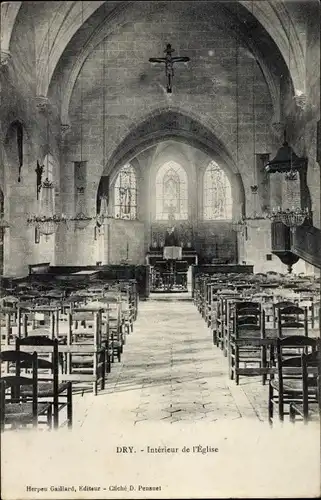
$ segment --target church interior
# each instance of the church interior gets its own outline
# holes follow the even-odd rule
[[[1,1],[0,91],[0,227],[1,431],[35,428],[62,432],[61,427],[89,429],[122,419],[133,425],[162,421],[173,424],[240,420],[296,428],[317,428],[320,417],[320,279],[321,257],[320,173],[321,163],[320,89],[320,2],[316,0],[80,1]],[[287,371],[290,350],[295,363],[296,393],[280,381]],[[308,378],[315,390],[307,392]]]

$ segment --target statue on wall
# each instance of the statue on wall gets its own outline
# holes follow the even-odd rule
[[[39,195],[42,185],[42,177],[44,169],[44,165],[40,165],[39,161],[37,161],[37,168],[35,169],[36,175],[37,196],[37,200],[39,199]]]
[[[168,216],[168,219],[169,225],[166,231],[165,236],[165,247],[168,246],[179,246],[178,236],[175,227],[175,217],[173,211],[171,211]]]
[[[173,226],[167,229],[165,236],[165,247],[168,246],[179,246],[178,238],[175,231],[175,227]]]

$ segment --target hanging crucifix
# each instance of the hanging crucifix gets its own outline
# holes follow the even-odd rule
[[[167,44],[165,51],[166,56],[161,58],[150,58],[148,62],[155,63],[161,63],[165,64],[165,73],[167,81],[167,88],[166,86],[167,93],[172,93],[172,84],[174,73],[174,63],[179,62],[186,62],[190,61],[190,58],[185,56],[186,57],[176,56],[172,57],[172,53],[176,50],[172,48],[171,44]]]

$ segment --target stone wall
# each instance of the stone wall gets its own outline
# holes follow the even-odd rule
[[[55,107],[47,107],[45,99],[36,99],[36,73],[35,32],[32,15],[27,6],[19,12],[15,28],[12,34],[10,56],[6,65],[1,67],[0,75],[1,101],[0,158],[2,159],[0,169],[3,189],[5,198],[5,217],[10,223],[10,228],[6,230],[4,246],[4,275],[22,276],[28,274],[28,264],[39,262],[48,262],[55,263],[55,236],[50,236],[46,239],[42,236],[39,243],[35,243],[35,231],[33,227],[27,225],[27,216],[37,212],[36,187],[36,175],[37,159],[41,163],[49,150],[55,156],[56,164],[54,175],[56,190],[56,204],[59,211],[59,184],[60,170],[58,137],[60,133],[60,128]],[[23,162],[20,182],[18,181],[19,167],[19,159],[16,133],[12,124],[17,121],[21,122],[23,129]]]

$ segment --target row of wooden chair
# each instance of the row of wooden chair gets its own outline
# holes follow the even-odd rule
[[[283,421],[286,414],[290,415],[291,422],[295,421],[296,416],[302,417],[305,423],[316,418],[320,418],[321,409],[320,376],[321,372],[320,365],[321,361],[320,340],[297,336],[278,339],[274,348],[276,351],[276,358],[275,369],[271,374],[269,382],[268,401],[268,415],[269,421],[272,425],[275,410],[277,407],[279,420]]]
[[[137,317],[138,303],[135,282],[108,283],[108,288],[98,289],[91,288],[85,295],[78,294],[75,300],[66,300],[50,305],[11,301],[15,308],[4,307],[0,308],[1,348],[2,352],[1,363],[2,376],[1,391],[2,411],[1,409],[2,429],[10,424],[26,426],[28,422],[35,426],[41,420],[50,427],[57,428],[60,424],[58,414],[63,407],[64,397],[67,409],[67,425],[72,426],[72,392],[78,389],[84,390],[91,386],[94,394],[105,388],[106,380],[115,360],[120,361],[127,335],[133,332],[133,324]],[[25,358],[37,355],[37,367],[32,371],[31,363],[26,373],[26,358],[23,364],[15,358],[23,347]],[[44,378],[43,369],[50,371],[53,378],[51,387]],[[32,391],[32,380],[36,380],[37,390]],[[70,294],[69,299],[76,297]],[[24,373],[20,372],[23,365]],[[28,391],[23,387],[28,385]]]
[[[0,411],[1,429],[4,430],[6,426],[13,428],[30,424],[35,427],[42,423],[41,417],[45,417],[45,423],[50,427],[56,429],[62,425],[59,419],[60,412],[66,407],[67,415],[65,421],[68,427],[72,427],[73,410],[72,405],[72,383],[67,381],[61,382],[59,375],[59,362],[58,339],[50,339],[45,336],[31,336],[23,338],[16,338],[15,349],[2,351],[0,357],[2,374],[1,379],[1,407]]]
[[[314,302],[300,306],[292,301],[286,300],[275,303],[273,295],[267,300],[263,300],[258,290],[254,293],[250,288],[238,289],[233,281],[226,283],[223,279],[217,280],[205,276],[200,281],[199,294],[194,300],[197,307],[207,324],[212,330],[214,344],[220,348],[228,359],[229,375],[238,384],[241,376],[261,376],[263,385],[269,380],[269,393],[273,394],[269,399],[269,421],[273,420],[273,412],[271,408],[278,404],[280,420],[284,414],[284,400],[293,421],[298,414],[307,419],[307,402],[318,411],[320,399],[316,399],[315,394],[319,394],[316,382],[314,386],[312,400],[307,399],[305,387],[307,372],[303,367],[319,360],[319,354],[306,358],[301,356],[308,355],[307,346],[315,346],[315,352],[320,352],[316,347],[320,341],[309,336],[318,336],[316,324],[320,325],[320,308]],[[278,370],[282,368],[279,352],[282,341],[287,348],[293,344],[292,357],[296,352],[296,359],[290,368],[296,372],[295,376],[299,381],[300,391],[297,392],[297,399],[286,399],[282,394],[282,387],[276,390],[277,384],[280,378]],[[304,345],[304,353],[300,352],[300,345]],[[276,392],[282,396],[275,397]],[[315,308],[318,314],[316,319]],[[319,374],[315,380],[319,380]]]

